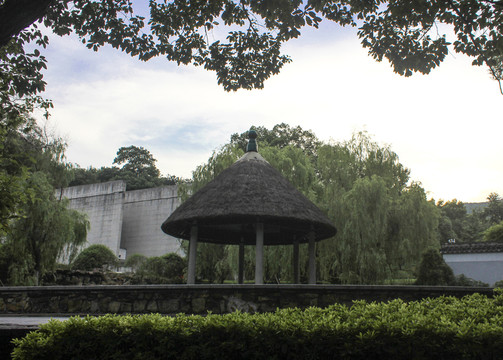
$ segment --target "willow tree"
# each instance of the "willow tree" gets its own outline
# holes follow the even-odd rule
[[[372,140],[366,132],[358,132],[348,141],[323,145],[318,150],[317,168],[324,193],[319,207],[325,208],[339,231],[334,238],[326,241],[320,242],[318,256],[322,278],[345,283],[382,283],[390,277],[396,276],[400,270],[406,271],[410,274],[420,259],[420,254],[428,247],[437,245],[438,214],[433,204],[428,202],[424,190],[416,183],[409,184],[409,170],[400,163],[398,155],[391,150],[390,146],[382,146]]]
[[[61,139],[52,137],[28,118],[24,124],[29,126],[10,130],[0,146],[0,179],[17,177],[18,181],[15,192],[11,193],[12,185],[0,191],[1,203],[0,219],[4,222],[0,227],[0,279],[1,283],[21,284],[37,284],[44,272],[52,270],[58,258],[64,253],[71,256],[76,248],[85,242],[88,222],[82,214],[68,208],[68,201],[56,195],[55,187],[67,186],[70,177],[67,164],[64,157],[65,144]],[[18,121],[27,114],[19,114],[13,117],[13,121]],[[11,199],[18,193],[22,194],[18,199]],[[6,219],[3,214],[11,212]]]
[[[339,143],[324,144],[309,131],[300,130],[305,136],[297,136],[293,128],[282,123],[267,132],[276,132],[275,146],[271,146],[272,138],[262,145],[260,131],[257,139],[261,155],[299,190],[325,212],[332,220],[338,230],[335,237],[317,243],[318,277],[321,281],[352,283],[381,283],[403,271],[409,277],[420,259],[420,255],[426,248],[437,244],[438,211],[434,205],[426,199],[426,194],[420,185],[409,180],[409,170],[401,164],[397,155],[389,147],[378,144],[365,132],[355,133],[350,140]],[[233,134],[231,142],[212,154],[207,163],[200,166],[194,171],[192,187],[182,187],[182,197],[189,196],[189,191],[196,191],[213,179],[224,169],[233,164],[244,152],[238,145],[242,143],[240,134]],[[197,251],[202,260],[199,264],[198,276],[215,279],[215,268],[221,278],[237,273],[237,247],[206,244],[201,244]],[[293,250],[289,246],[266,247],[264,255],[265,277],[269,282],[287,282],[293,280],[292,265]],[[252,248],[247,246],[245,257],[245,274],[252,275],[254,267]],[[307,248],[300,246],[300,275],[306,274],[307,258]]]
[[[85,215],[68,208],[68,200],[56,198],[54,189],[50,183],[46,174],[42,172],[34,172],[27,180],[31,189],[33,189],[33,195],[24,206],[23,216],[15,221],[10,232],[5,238],[2,245],[2,250],[10,255],[8,267],[7,281],[14,285],[37,285],[45,272],[54,270],[59,258],[65,256],[72,258],[86,241],[87,231],[89,227],[89,223]]]
[[[282,139],[286,145],[280,146],[267,146],[259,148],[260,154],[276,169],[298,190],[305,196],[314,203],[317,203],[322,192],[321,185],[317,177],[313,159],[305,150],[306,143],[311,143],[310,137],[302,139],[301,137],[296,136],[294,131],[287,131],[293,128],[287,127],[282,127],[286,130],[283,137],[279,137],[277,140]],[[265,248],[264,257],[264,263],[265,267],[264,274],[267,281],[279,283],[282,282],[293,282],[294,278],[293,269],[293,246],[269,246]],[[308,244],[301,244],[299,248],[300,279],[307,279],[308,253]]]
[[[407,271],[411,273],[415,271],[421,258],[422,254],[426,249],[438,247],[439,243],[438,227],[439,227],[440,212],[432,200],[428,201],[425,190],[417,183],[413,182],[403,190],[399,196],[394,199],[388,227],[388,236],[385,250],[391,272]]]
[[[262,146],[261,138],[258,138],[259,153],[301,192],[312,201],[316,202],[321,193],[321,188],[316,175],[316,171],[312,160],[300,147],[286,144],[281,147]],[[198,247],[198,260],[196,272],[197,276],[213,281],[221,281],[228,277],[235,277],[237,273],[237,265],[238,247],[230,245],[226,246],[202,243]],[[244,149],[236,142],[231,142],[213,153],[206,163],[197,167],[193,173],[193,180],[191,184],[181,185],[180,194],[183,200],[201,188],[216,177],[225,169],[230,166],[243,155]],[[276,282],[293,280],[292,258],[293,254],[291,247],[281,246],[271,246],[265,248],[264,257],[264,274],[266,281]],[[255,258],[252,247],[245,246],[245,277],[249,278],[253,276]],[[301,276],[307,272],[307,246],[300,245]]]
[[[179,184],[179,188],[178,193],[182,201],[186,200],[190,195],[196,192],[220,174],[224,170],[231,165],[244,154],[244,150],[235,145],[227,144],[214,151],[206,163],[198,166],[192,173],[192,178],[190,182]],[[199,243],[197,249],[197,258],[196,277],[202,278],[214,282],[222,282],[229,277],[231,272],[228,259],[229,248],[218,244],[204,243]],[[188,251],[188,241],[182,241],[182,247],[187,254]]]

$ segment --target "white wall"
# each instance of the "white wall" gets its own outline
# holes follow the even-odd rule
[[[126,192],[123,210],[122,235],[121,247],[127,250],[127,256],[137,253],[149,256],[159,256],[171,252],[179,252],[180,248],[178,240],[162,232],[161,225],[176,208],[180,203],[177,194],[177,185],[131,191]]]
[[[86,213],[90,222],[90,229],[87,236],[87,246],[94,244],[102,244],[110,248],[118,257],[119,253],[121,237],[123,213],[123,205],[126,185],[124,181],[123,180],[103,183],[70,187],[62,190],[62,195],[70,200],[70,208],[78,210]],[[56,192],[59,196],[59,191]]]
[[[102,244],[108,247],[123,259],[130,255],[137,253],[147,256],[158,256],[171,252],[180,252],[180,245],[178,240],[162,232],[161,225],[180,204],[177,194],[178,189],[176,185],[126,192],[126,183],[122,180],[109,182],[71,187],[56,191],[56,196],[62,196],[70,199],[70,208],[78,210],[87,214],[91,226],[88,233],[86,247],[92,244]]]
[[[487,283],[491,286],[493,286],[495,282],[503,280],[503,253],[482,253],[478,254],[469,253],[465,254],[442,254],[445,261],[452,269],[455,275],[463,274],[467,277]]]

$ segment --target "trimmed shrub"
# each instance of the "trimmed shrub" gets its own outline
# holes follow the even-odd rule
[[[170,317],[157,314],[127,316],[109,315],[101,317],[75,317],[63,322],[53,320],[19,340],[15,340],[14,360],[101,359],[105,360],[164,359],[364,359],[498,359],[503,352],[503,295],[496,289],[494,299],[478,294],[466,296],[461,299],[450,297],[431,298],[408,303],[399,299],[384,303],[369,303],[357,300],[351,307],[336,304],[324,309],[319,308],[278,310],[274,313],[250,314],[238,312],[224,315],[209,314],[205,316],[181,315]]]
[[[184,272],[186,267],[186,263],[184,259],[175,253],[169,253],[159,257],[153,257],[147,258],[145,262],[140,266],[136,272],[134,279],[134,283],[149,284],[169,284],[184,283]]]
[[[81,252],[73,262],[71,268],[74,270],[80,270],[89,271],[95,269],[101,269],[104,267],[113,267],[117,266],[118,262],[117,256],[107,247],[101,244],[95,244],[88,247]]]
[[[423,253],[419,267],[417,276],[416,285],[455,285],[455,277],[451,268],[446,264],[438,250],[434,249],[429,249]]]
[[[455,285],[458,286],[480,287],[489,287],[489,284],[486,283],[478,280],[475,280],[464,275],[465,274],[460,274],[455,277]]]
[[[135,272],[147,261],[147,257],[145,255],[139,254],[133,254],[131,255],[126,257],[124,264],[125,267],[129,267],[130,268]]]

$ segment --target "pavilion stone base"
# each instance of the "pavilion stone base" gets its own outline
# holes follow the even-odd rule
[[[244,312],[265,312],[274,311],[278,308],[296,307],[305,308],[311,306],[325,307],[335,303],[351,304],[353,300],[386,301],[398,298],[408,301],[445,295],[460,297],[477,292],[492,296],[493,288],[414,286],[366,286],[318,285],[166,285],[116,286],[58,286],[36,287],[0,287],[0,314],[56,314],[60,315],[83,314],[97,315],[106,313],[127,314],[157,313],[166,314],[205,314],[209,311],[218,314],[229,313],[238,310]]]

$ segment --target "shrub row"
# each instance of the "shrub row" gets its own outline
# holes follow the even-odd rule
[[[186,315],[167,317],[156,314],[132,316],[75,317],[63,322],[51,321],[22,339],[17,340],[13,358],[18,360],[33,359],[260,359],[497,359],[503,354],[503,294],[498,291],[492,299],[478,293],[463,298],[443,297],[412,302],[397,300],[386,303],[355,302],[352,307],[334,305],[327,308],[284,309],[271,313],[256,314],[238,313],[202,316]]]

